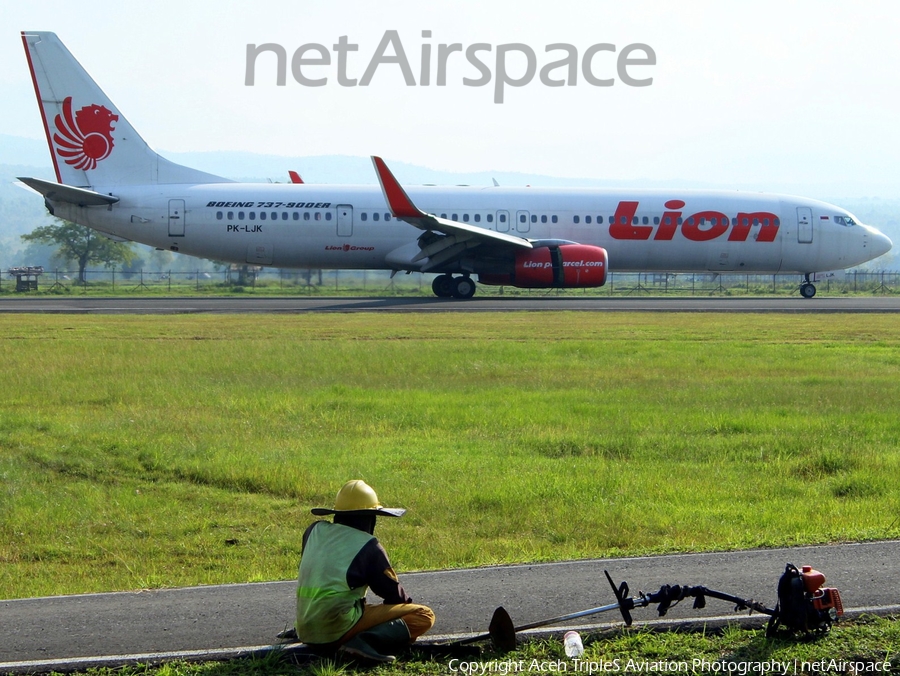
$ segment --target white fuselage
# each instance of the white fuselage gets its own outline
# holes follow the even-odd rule
[[[875,229],[861,224],[844,209],[819,201],[789,196],[720,191],[508,188],[504,187],[410,187],[406,191],[423,211],[456,221],[533,240],[566,240],[606,248],[611,271],[815,272],[853,267],[890,250],[890,240]],[[134,242],[216,260],[289,268],[418,270],[419,264],[414,261],[420,229],[392,217],[378,186],[219,183],[215,184],[115,186],[116,205],[81,207],[62,202],[53,204],[55,215]],[[455,271],[466,272],[464,260]],[[99,193],[106,192],[102,186],[92,186]]]

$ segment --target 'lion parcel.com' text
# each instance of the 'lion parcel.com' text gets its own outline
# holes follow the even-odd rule
[[[720,674],[724,676],[774,675],[785,676],[828,673],[857,675],[866,673],[891,674],[891,663],[887,661],[859,661],[828,659],[804,661],[796,660],[735,661],[731,662],[704,659],[680,660],[638,660],[634,659],[584,660],[575,658],[567,660],[508,660],[470,661],[455,659],[448,661],[449,672],[475,676],[491,674],[545,673],[599,674],[608,673],[638,674],[685,673]]]

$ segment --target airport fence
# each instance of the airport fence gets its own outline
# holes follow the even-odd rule
[[[0,277],[0,293],[27,292],[69,294],[146,294],[164,295],[253,293],[283,295],[432,295],[430,284],[435,275],[418,273],[392,275],[384,271],[333,270],[290,270],[245,267],[220,270],[168,271],[154,270],[123,271],[114,269],[86,270],[83,282],[73,270],[42,270],[26,285],[18,283],[13,271],[21,268],[6,269]],[[593,295],[597,296],[660,295],[696,296],[725,295],[763,296],[796,294],[803,279],[801,275],[791,274],[760,275],[665,273],[611,273],[604,287],[592,289],[520,289],[513,287],[479,285],[478,295]],[[818,292],[825,294],[900,294],[900,272],[853,270],[837,276],[816,282]]]

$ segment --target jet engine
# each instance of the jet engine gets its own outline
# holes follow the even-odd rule
[[[494,285],[509,285],[522,288],[579,288],[603,286],[606,282],[608,263],[607,251],[603,248],[591,245],[573,244],[564,244],[557,246],[549,246],[517,252],[511,273],[479,273],[478,278],[479,283]]]

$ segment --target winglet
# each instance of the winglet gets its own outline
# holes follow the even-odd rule
[[[376,170],[382,190],[393,216],[397,218],[424,218],[428,216],[416,207],[397,180],[388,168],[382,158],[372,155],[372,160]]]
[[[293,170],[289,170],[289,176],[292,184],[303,184],[304,182],[298,172]]]

